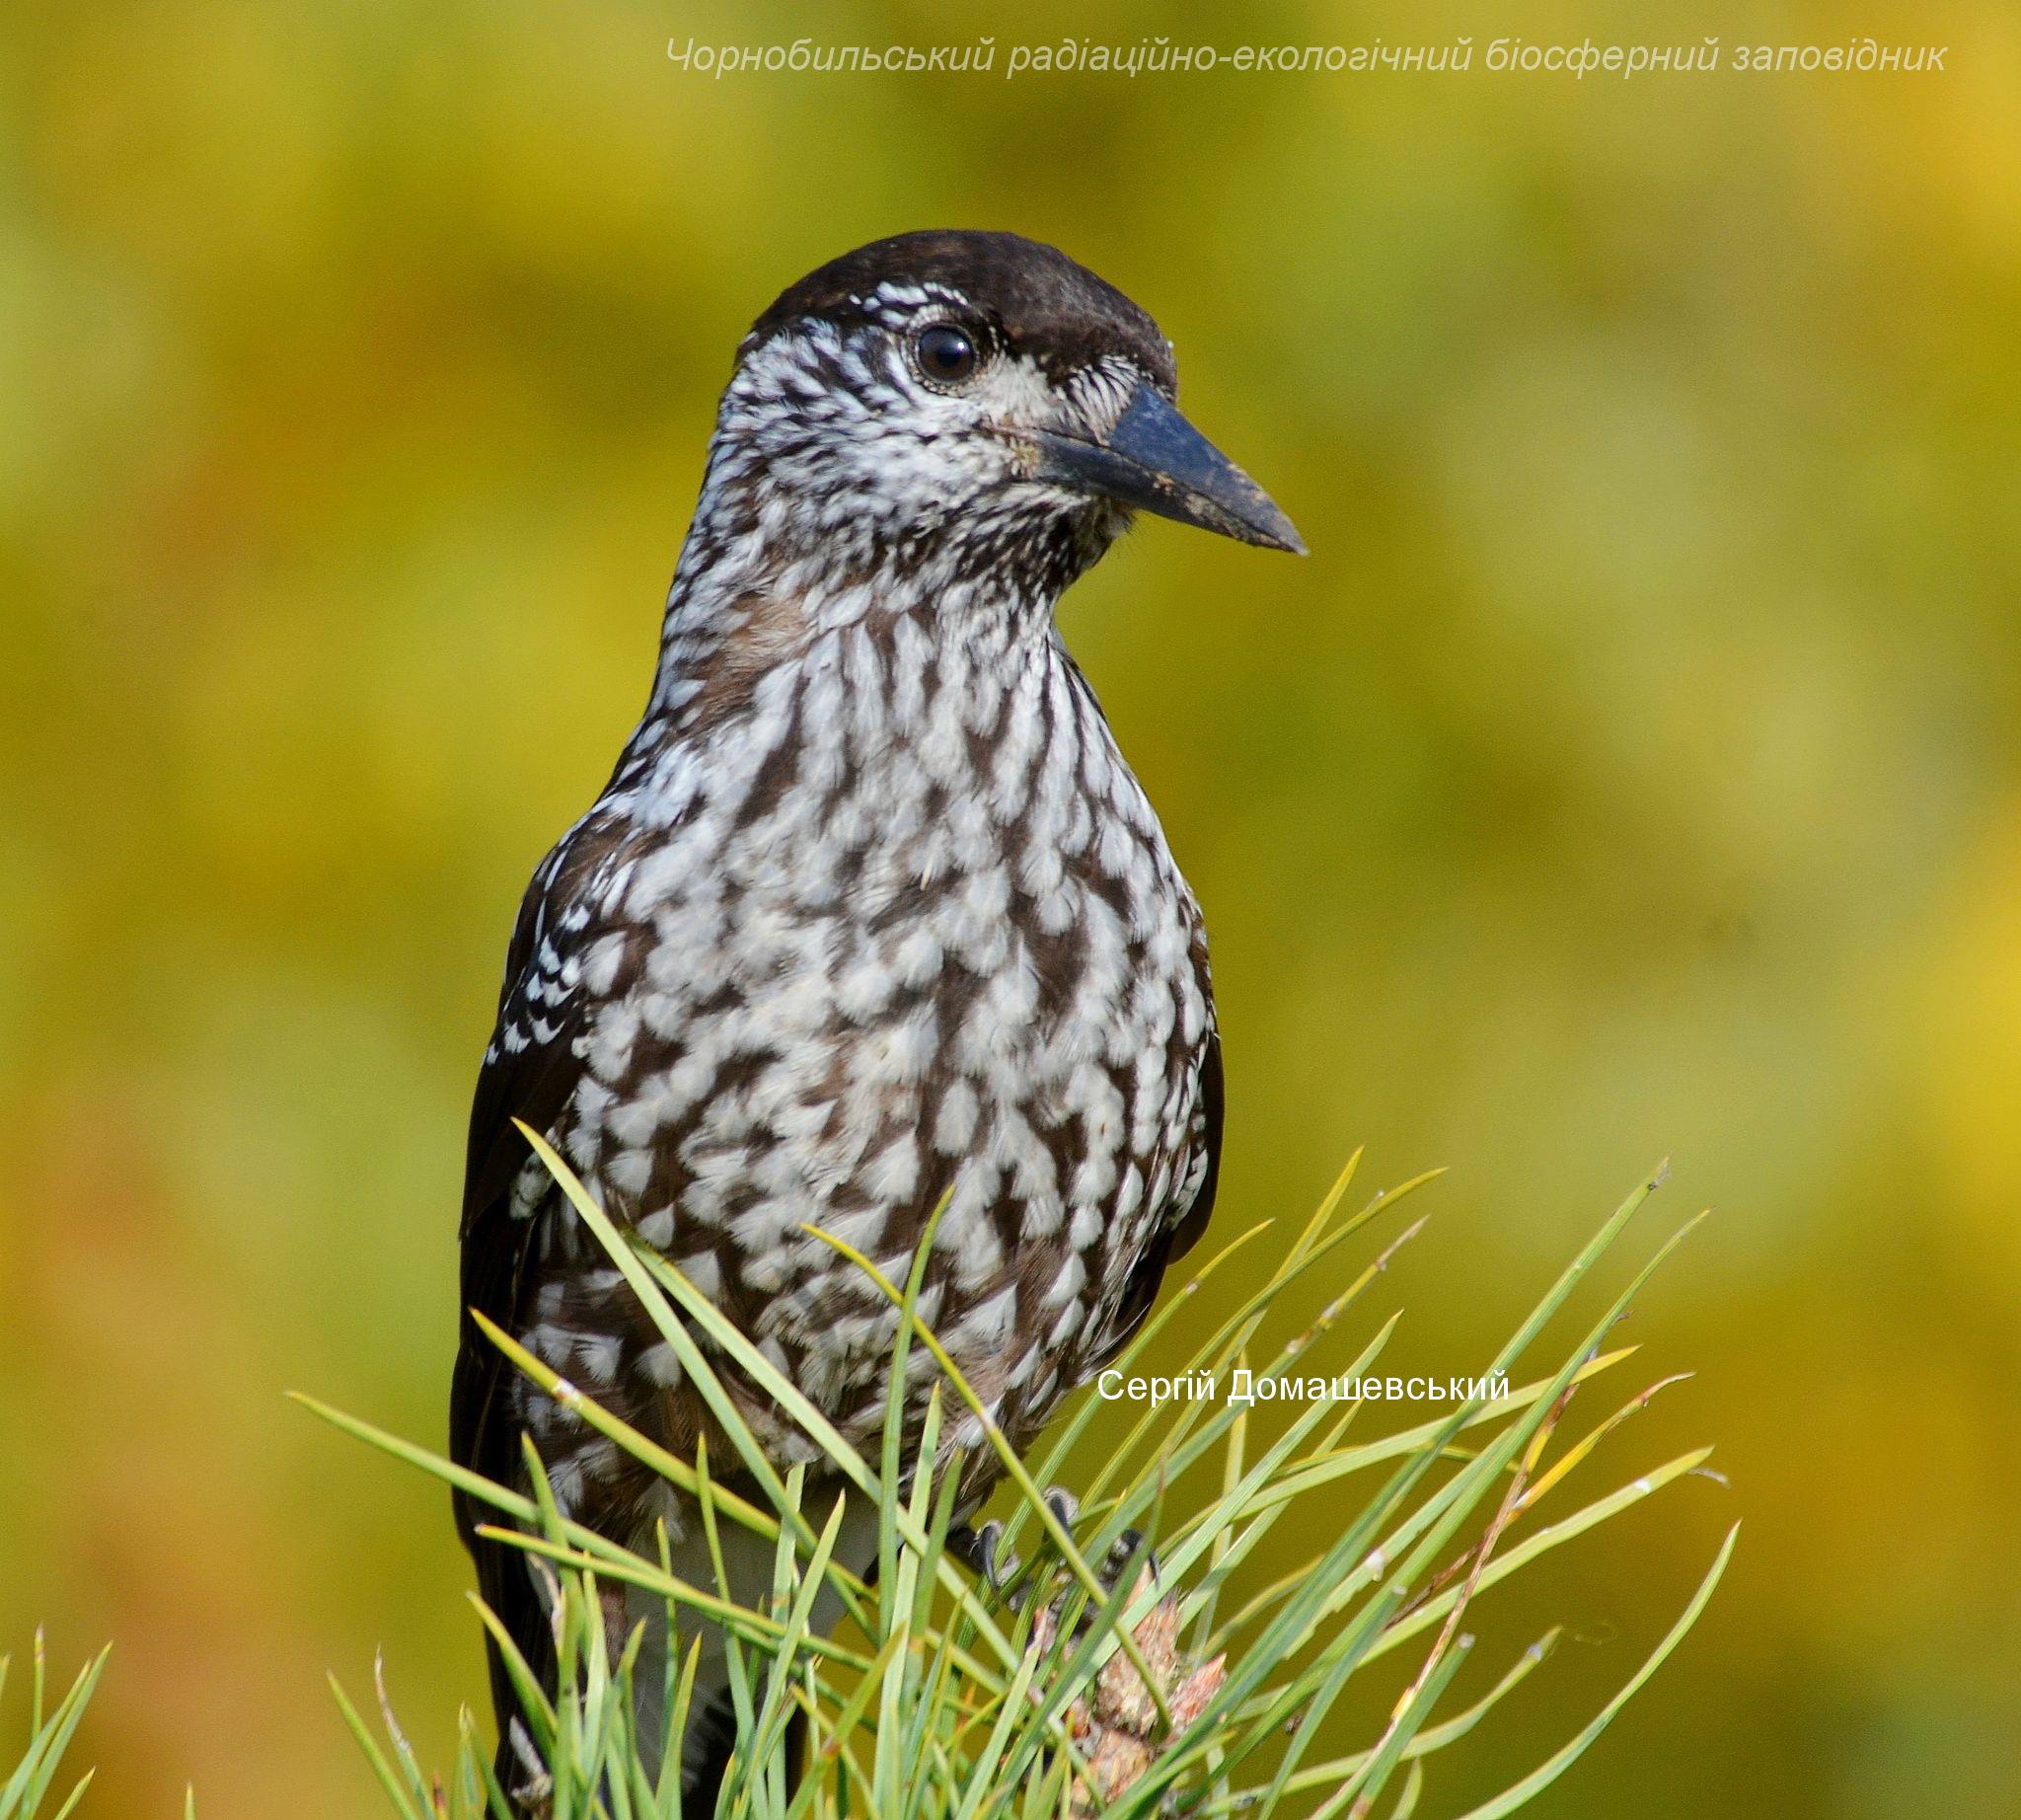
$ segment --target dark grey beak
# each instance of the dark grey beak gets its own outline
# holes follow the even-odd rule
[[[1140,384],[1110,433],[1100,440],[1059,432],[1038,432],[1041,478],[1256,545],[1303,555],[1307,549],[1291,521],[1254,482],[1209,442],[1154,386]]]

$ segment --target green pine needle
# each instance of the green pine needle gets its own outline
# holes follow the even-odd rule
[[[1601,1349],[1609,1331],[1690,1225],[1663,1245],[1566,1352],[1512,1389],[1507,1379],[1593,1274],[1662,1175],[1636,1188],[1497,1350],[1469,1396],[1433,1419],[1370,1435],[1381,1411],[1316,1397],[1279,1425],[1226,1393],[1235,1376],[1361,1380],[1375,1368],[1396,1317],[1341,1348],[1333,1337],[1416,1225],[1377,1249],[1306,1327],[1270,1348],[1258,1343],[1284,1294],[1344,1257],[1362,1230],[1429,1176],[1347,1211],[1352,1164],[1259,1287],[1218,1318],[1177,1372],[1212,1381],[1217,1394],[1144,1410],[1117,1446],[1084,1459],[1096,1400],[1084,1400],[1033,1463],[1019,1457],[918,1310],[932,1231],[901,1284],[831,1234],[815,1234],[864,1272],[897,1311],[893,1385],[918,1382],[919,1348],[936,1369],[924,1435],[909,1438],[895,1392],[872,1449],[858,1450],[675,1267],[620,1231],[546,1144],[527,1136],[675,1353],[727,1442],[744,1496],[721,1483],[706,1451],[679,1459],[610,1413],[488,1323],[483,1328],[517,1370],[698,1507],[715,1583],[694,1586],[673,1573],[665,1533],[642,1555],[562,1518],[531,1449],[526,1490],[491,1484],[422,1449],[304,1397],[303,1404],[352,1437],[470,1494],[495,1514],[482,1532],[521,1550],[552,1589],[558,1685],[546,1690],[483,1605],[539,1761],[496,1772],[480,1724],[465,1711],[450,1773],[428,1778],[409,1747],[376,1670],[377,1723],[332,1685],[390,1812],[404,1820],[506,1820],[528,1795],[548,1820],[677,1820],[679,1747],[705,1628],[725,1634],[736,1742],[714,1820],[1112,1820],[1411,1816],[1437,1779],[1440,1754],[1491,1719],[1552,1653],[1553,1630],[1461,1703],[1452,1698],[1496,1586],[1686,1477],[1716,1478],[1695,1449],[1564,1511],[1565,1489],[1669,1378],[1647,1386],[1561,1445],[1557,1431],[1582,1390],[1634,1354]],[[98,1655],[51,1706],[37,1638],[27,1748],[0,1791],[0,1820],[69,1820],[91,1778],[50,1792],[107,1657]],[[957,1413],[995,1459],[1009,1504],[1004,1529],[1032,1555],[1013,1597],[974,1581],[948,1554],[947,1538],[974,1463],[949,1443]],[[1501,1820],[1569,1770],[1697,1622],[1733,1552],[1731,1529],[1693,1596],[1650,1655],[1579,1733],[1463,1820]],[[821,1471],[774,1467],[723,1383],[730,1366],[804,1431]],[[1167,1299],[1116,1363],[1127,1376],[1154,1342],[1204,1325],[1201,1284],[1268,1228],[1244,1232]],[[722,1563],[725,1524],[764,1540],[775,1564],[770,1594],[755,1610],[736,1604]],[[617,1583],[653,1595],[671,1637],[647,1657],[647,1623],[609,1636],[600,1588]],[[848,1504],[864,1499],[878,1516],[874,1573],[834,1557]],[[1133,1527],[1156,1549],[1160,1574],[1104,1577],[1092,1566]],[[1358,1743],[1338,1716],[1349,1689],[1380,1688],[1388,1718]],[[1277,1538],[1301,1512],[1328,1546],[1298,1563]],[[635,1678],[650,1672],[660,1736],[636,1735]],[[1057,1479],[1083,1490],[1071,1530],[1039,1491]],[[847,1614],[832,1635],[816,1620],[824,1593]]]

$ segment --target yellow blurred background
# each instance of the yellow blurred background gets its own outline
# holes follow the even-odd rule
[[[1151,307],[1179,347],[1190,413],[1291,510],[1314,552],[1301,565],[1152,523],[1073,594],[1064,619],[1210,913],[1232,1082],[1224,1229],[1309,1207],[1358,1141],[1371,1185],[1443,1163],[1432,1227],[1382,1289],[1408,1309],[1396,1361],[1472,1368],[1637,1175],[1666,1153],[1678,1168],[1641,1244],[1703,1203],[1720,1208],[1636,1310],[1637,1374],[1695,1368],[1595,1464],[1596,1490],[1704,1439],[1733,1486],[1686,1481],[1480,1607],[1475,1688],[1553,1618],[1573,1640],[1435,1772],[1425,1811],[1451,1814],[1531,1767],[1586,1719],[1661,1632],[1736,1515],[1743,1546],[1702,1628],[1539,1812],[1560,1816],[2021,1814],[2021,25],[2009,4],[1772,6],[1670,18],[1613,7],[1235,7],[1181,27],[1146,4],[786,10],[104,0],[0,20],[0,1069],[9,1149],[0,1239],[0,1648],[47,1621],[60,1665],[113,1636],[114,1664],[83,1741],[98,1816],[169,1815],[191,1778],[209,1818],[378,1812],[322,1673],[368,1690],[374,1649],[427,1758],[482,1680],[444,1497],[281,1402],[291,1386],[433,1443],[446,1394],[462,1123],[516,896],[535,859],[595,792],[644,694],[662,595],[735,340],[782,284],[858,241],[918,225],[1006,225],[1062,245]],[[1004,76],[1010,44],[1166,33],[1219,43],[1474,43],[1466,75]],[[995,35],[993,75],[702,76],[668,66],[666,40],[968,43]],[[1492,38],[1572,41],[1722,43],[1718,71],[1621,78],[1487,72]],[[1847,40],[1949,44],[1941,74],[1735,74],[1731,46]]]

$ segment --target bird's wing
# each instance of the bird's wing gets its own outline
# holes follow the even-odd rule
[[[1218,1028],[1209,1025],[1198,1071],[1199,1090],[1198,1148],[1200,1176],[1198,1188],[1172,1227],[1172,1244],[1165,1259],[1166,1264],[1184,1255],[1196,1245],[1210,1218],[1216,1199],[1223,1142],[1225,1100],[1222,1048]]]
[[[510,1331],[518,1327],[547,1211],[515,1202],[515,1186],[532,1154],[514,1120],[550,1136],[557,1134],[583,1072],[577,1045],[594,996],[583,973],[600,942],[626,939],[604,921],[631,860],[620,828],[592,814],[566,835],[538,870],[522,902],[508,954],[496,1027],[480,1074],[470,1123],[462,1222],[460,1343],[451,1394],[450,1454],[457,1463],[502,1485],[519,1479],[521,1436],[509,1413],[512,1367],[472,1319],[475,1310]],[[454,1498],[458,1527],[476,1561],[482,1595],[538,1672],[552,1643],[520,1552],[483,1541],[474,1531],[498,1514],[461,1491]],[[501,1726],[515,1706],[494,1648],[491,1671]]]
[[[1196,1065],[1197,1098],[1186,1181],[1190,1194],[1182,1187],[1160,1227],[1131,1272],[1122,1297],[1102,1338],[1097,1367],[1119,1352],[1148,1318],[1169,1265],[1193,1248],[1207,1225],[1217,1195],[1224,1124],[1224,1086],[1221,1041],[1212,1018],[1210,997],[1209,1022]],[[1205,983],[1204,950],[1197,959]]]

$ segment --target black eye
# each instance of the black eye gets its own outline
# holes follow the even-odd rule
[[[915,349],[921,371],[930,381],[946,384],[957,383],[970,377],[978,367],[981,357],[975,339],[965,331],[949,324],[936,324],[924,329],[916,339]]]

